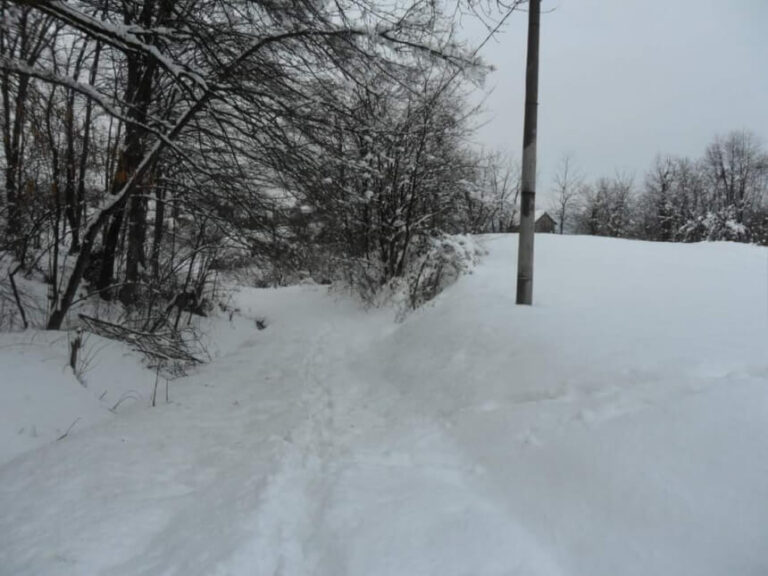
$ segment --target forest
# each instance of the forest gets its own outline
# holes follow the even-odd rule
[[[476,151],[468,142],[476,109],[468,101],[469,90],[488,71],[472,49],[456,38],[457,12],[483,20],[489,33],[520,4],[443,6],[429,2],[388,5],[362,1],[273,3],[242,0],[96,0],[14,3],[0,2],[0,66],[2,73],[3,194],[0,203],[0,323],[4,329],[35,325],[57,330],[75,321],[73,309],[107,302],[115,320],[142,332],[177,331],[181,312],[204,314],[214,300],[219,272],[250,267],[257,285],[278,286],[310,278],[321,283],[339,281],[369,299],[395,280],[425,269],[424,258],[446,252],[445,235],[507,229],[514,216],[516,185],[511,165],[502,154]],[[24,290],[24,279],[46,284],[45,297]],[[439,271],[428,280],[416,273],[427,291],[438,281]]]

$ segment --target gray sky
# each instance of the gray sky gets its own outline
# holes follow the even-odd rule
[[[716,134],[736,129],[750,129],[768,145],[768,0],[543,0],[541,50],[539,149],[540,192],[550,190],[552,174],[562,156],[571,153],[574,163],[590,178],[622,171],[636,176],[638,182],[658,152],[698,157]],[[513,14],[505,30],[480,53],[497,70],[486,79],[485,91],[493,90],[485,102],[487,124],[481,128],[476,138],[482,146],[507,149],[516,156],[521,147],[527,14],[523,11]],[[469,28],[465,33],[480,39],[483,33]]]

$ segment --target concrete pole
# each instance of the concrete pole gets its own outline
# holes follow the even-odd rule
[[[532,305],[533,285],[534,243],[536,175],[537,131],[538,85],[539,62],[540,8],[541,0],[529,0],[529,23],[527,53],[526,92],[521,189],[521,210],[519,236],[517,290],[516,304]]]

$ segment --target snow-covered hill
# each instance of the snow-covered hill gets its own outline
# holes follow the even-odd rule
[[[536,307],[514,306],[516,236],[485,238],[489,254],[482,264],[430,304],[396,325],[391,310],[364,311],[350,300],[310,285],[280,290],[241,289],[237,297],[244,315],[214,324],[218,357],[193,375],[172,383],[170,404],[112,415],[0,465],[0,574],[417,576],[488,575],[764,575],[768,568],[768,250],[733,244],[665,245],[581,237],[537,236]],[[7,345],[0,350],[5,390],[20,388],[12,364],[26,359]],[[13,443],[15,431],[3,427],[0,443]],[[256,330],[254,318],[267,318],[267,330]]]

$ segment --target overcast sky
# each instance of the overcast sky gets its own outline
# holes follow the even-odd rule
[[[562,156],[568,153],[587,176],[613,175],[617,170],[636,175],[638,183],[658,152],[698,157],[715,134],[749,128],[768,145],[768,0],[543,0],[541,55],[539,135],[539,191],[549,190],[553,170]],[[522,11],[513,15],[503,33],[487,44],[480,54],[497,69],[487,78],[485,90],[492,91],[485,101],[487,123],[476,136],[483,146],[506,149],[517,155],[521,147],[527,14]],[[471,27],[466,33],[478,39],[483,35]]]

